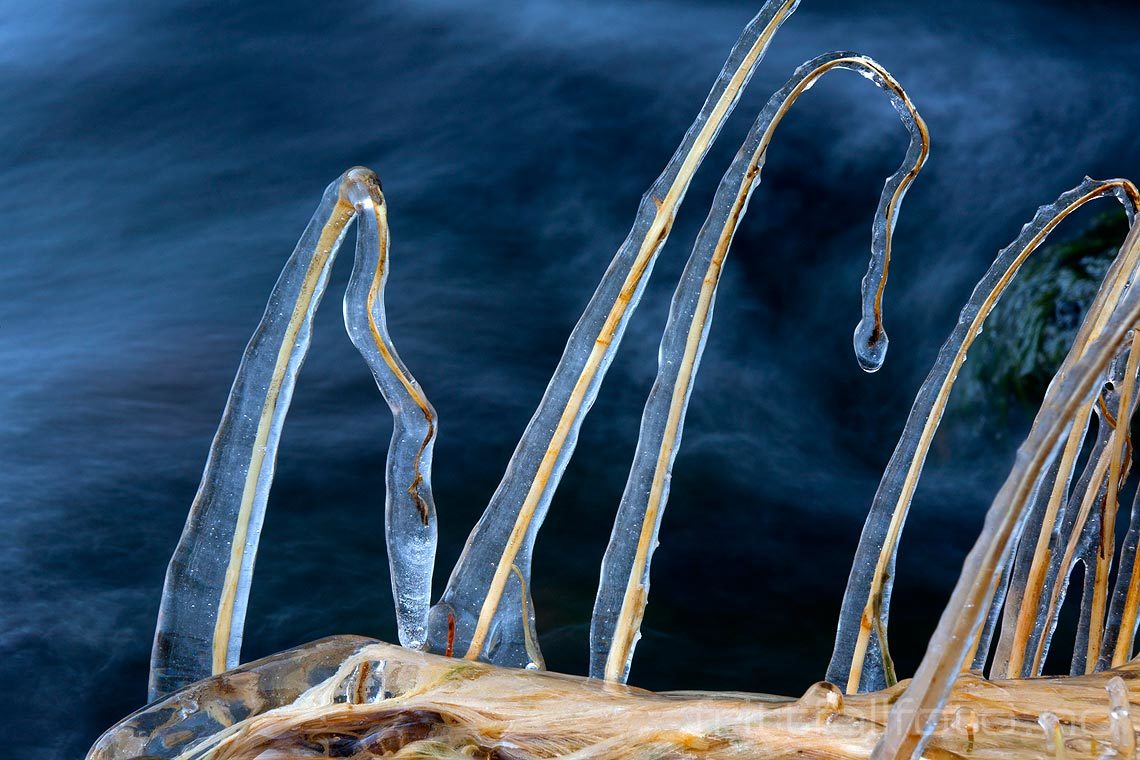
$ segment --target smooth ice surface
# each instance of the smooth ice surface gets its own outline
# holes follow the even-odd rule
[[[899,203],[927,156],[929,141],[925,126],[900,86],[874,61],[851,52],[825,53],[801,66],[763,109],[719,185],[708,216],[699,233],[676,290],[660,346],[658,373],[643,412],[638,444],[605,557],[591,625],[590,675],[625,682],[629,670],[648,596],[650,565],[667,499],[672,468],[681,439],[685,414],[710,326],[717,285],[735,233],[746,212],[752,192],[758,185],[773,131],[792,104],[824,74],[834,69],[850,69],[863,75],[886,92],[910,133],[910,144],[901,168],[886,181],[873,224],[870,268],[863,282],[863,319],[856,331],[855,348],[861,367],[874,370],[881,365],[887,339],[881,323],[881,300],[886,278],[892,233]]]
[[[955,381],[970,347],[981,333],[985,320],[1024,261],[1038,248],[1061,220],[1089,201],[1103,197],[1119,198],[1131,215],[1135,211],[1138,196],[1132,185],[1121,180],[1099,182],[1088,179],[1039,210],[1011,244],[1002,250],[975,289],[919,391],[899,441],[886,468],[870,508],[856,552],[843,601],[833,655],[827,673],[828,680],[852,692],[879,689],[895,680],[885,638],[897,551],[908,510],[928,452]]]
[[[329,187],[271,296],[265,316],[246,350],[180,545],[170,565],[154,647],[151,678],[152,697],[237,665],[256,550],[284,419],[334,258],[350,222],[358,221],[356,261],[344,301],[345,324],[394,415],[388,461],[385,524],[400,638],[404,646],[541,670],[529,588],[534,540],[597,392],[696,171],[782,22],[796,9],[797,0],[770,1],[744,32],[677,152],[642,200],[635,222],[566,345],[565,352],[488,508],[473,531],[438,605],[429,607],[437,528],[429,478],[436,425],[434,409],[397,355],[387,331],[383,295],[389,260],[386,209],[378,181],[369,170],[352,169]],[[912,684],[894,704],[875,758],[918,757],[964,667],[982,668],[1001,625],[993,667],[1019,678],[1040,673],[1074,566],[1087,567],[1072,669],[1078,673],[1130,660],[1140,605],[1135,556],[1138,534],[1136,506],[1111,595],[1116,515],[1132,452],[1128,432],[1136,406],[1140,351],[1140,295],[1130,286],[1140,261],[1140,231],[1134,226],[1087,314],[1005,485],[998,494]],[[873,223],[870,266],[862,284],[862,316],[852,340],[860,367],[873,372],[881,366],[888,344],[881,317],[897,208],[929,152],[927,128],[901,87],[871,59],[841,51],[810,60],[768,101],[721,183],[674,296],[659,355],[658,375],[643,413],[638,445],[603,566],[591,633],[591,675],[611,681],[626,680],[647,601],[650,568],[687,408],[709,329],[723,263],[759,178],[774,130],[796,98],[834,67],[855,70],[886,92],[911,138],[902,167],[886,181]],[[1115,195],[1134,223],[1140,193],[1126,180],[1086,181],[1036,214],[979,283],[921,390],[868,515],[845,596],[829,678],[851,691],[880,689],[895,682],[886,633],[896,552],[914,489],[955,379],[988,314],[1023,263],[1065,217],[1091,200]],[[1114,747],[1135,752],[1126,685],[1117,678],[1108,682]],[[216,713],[181,700],[175,712],[162,708],[163,728],[227,728]],[[385,688],[360,661],[344,674],[366,702],[387,699]],[[844,703],[838,687],[823,683],[813,693],[832,710]],[[1047,710],[1040,721],[1049,743],[1062,747],[1058,718]],[[340,694],[339,672],[319,688]],[[215,708],[233,695],[210,694]]]
[[[1140,320],[1140,292],[1122,285],[1120,262],[1134,263],[1136,252],[1140,250],[1140,227],[1134,226],[1117,260],[1096,297],[1074,345],[1050,387],[1029,436],[1019,450],[1014,468],[988,511],[983,530],[965,562],[959,579],[909,687],[890,711],[886,733],[872,756],[877,760],[898,760],[918,756],[936,725],[953,684],[972,655],[975,640],[986,621],[1002,570],[1002,562],[1008,560],[1025,524],[1031,495],[1039,475],[1060,454],[1077,417],[1084,418],[1088,405],[1100,393],[1112,359],[1131,328]]]
[[[314,315],[325,290],[332,264],[349,223],[359,214],[357,261],[348,290],[345,317],[351,335],[393,411],[395,423],[388,464],[387,527],[401,638],[412,644],[422,641],[434,553],[436,529],[430,487],[431,446],[435,414],[397,355],[384,327],[382,291],[387,268],[387,231],[383,198],[375,175],[357,167],[330,184],[272,292],[262,320],[245,351],[180,542],[168,568],[152,656],[149,690],[153,699],[204,677],[237,667],[255,557],[273,475],[278,443],[298,373],[309,347]]]
[[[360,183],[349,186],[350,199],[358,211],[355,266],[343,300],[344,321],[351,340],[364,358],[392,412],[393,430],[387,458],[385,512],[386,542],[400,643],[416,649],[424,644],[437,540],[437,520],[431,486],[431,464],[437,425],[436,414],[419,385],[398,356],[387,329],[383,294],[388,271],[388,241],[385,204],[374,183]]]
[[[375,640],[356,636],[337,636],[316,641],[272,655],[214,678],[195,683],[154,701],[121,721],[102,735],[88,753],[87,760],[101,760],[178,758],[200,741],[252,716],[291,704],[307,691],[333,675],[345,659]]]
[[[557,485],[574,450],[580,427],[592,404],[648,280],[657,255],[665,241],[694,174],[764,54],[776,30],[794,12],[799,0],[769,0],[742,33],[697,117],[664,170],[643,197],[629,235],[621,245],[569,339],[544,396],[514,451],[502,480],[468,540],[439,603],[431,610],[427,643],[432,652],[455,654],[512,666],[541,666],[528,587],[534,542]]]

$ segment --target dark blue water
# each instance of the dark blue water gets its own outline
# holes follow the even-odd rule
[[[393,233],[390,332],[442,417],[435,464],[443,581],[540,395],[568,332],[629,225],[637,203],[698,109],[731,44],[760,2],[377,2],[135,3],[10,0],[0,9],[0,223],[6,255],[0,282],[0,682],[6,753],[77,758],[101,730],[144,702],[146,666],[165,564],[178,536],[234,371],[277,273],[327,183],[354,163],[376,168],[387,192]],[[839,73],[815,87],[784,123],[730,261],[677,467],[633,682],[652,688],[726,688],[796,693],[823,675],[848,564],[866,508],[914,393],[976,278],[1034,210],[1083,176],[1140,175],[1140,75],[1134,67],[1140,12],[1136,4],[807,0],[779,37],[698,180],[584,434],[539,543],[533,586],[543,646],[551,668],[582,673],[597,568],[625,476],[672,286],[715,183],[757,109],[800,61],[832,48],[872,54],[906,86],[931,126],[935,152],[902,209],[887,301],[891,354],[880,374],[862,375],[849,348],[872,213],[883,178],[897,167],[906,139],[887,103],[860,77]],[[285,434],[251,600],[245,655],[252,658],[331,633],[394,636],[381,526],[387,411],[340,326],[336,294],[322,314]],[[912,670],[1018,439],[1019,429],[951,410],[950,433],[933,452],[901,553],[891,640],[902,671]]]

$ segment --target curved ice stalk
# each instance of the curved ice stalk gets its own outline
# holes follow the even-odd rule
[[[533,544],[552,497],[575,446],[579,430],[609,366],[695,172],[765,52],[775,32],[797,7],[799,0],[768,0],[735,44],[702,109],[667,166],[642,199],[630,234],[620,247],[570,337],[543,398],[528,425],[485,512],[472,531],[442,598],[429,614],[428,646],[434,652],[454,651],[470,658],[517,666],[536,664],[528,651],[528,641],[534,647],[533,606],[521,599],[529,582]],[[511,584],[515,566],[523,582]]]
[[[1115,512],[1121,473],[1120,455],[1127,433],[1116,429],[1115,418],[1131,419],[1134,408],[1135,365],[1125,363],[1119,351],[1106,380],[1113,386],[1100,393],[1085,416],[1086,422],[1095,412],[1101,419],[1091,457],[1065,508],[1068,483],[1054,483],[1044,520],[1033,542],[1028,535],[1018,553],[1031,558],[1030,572],[1007,603],[1006,620],[992,674],[1008,673],[1018,677],[1039,673],[1047,653],[1068,580],[1078,560],[1086,565],[1086,581],[1082,596],[1082,612],[1071,666],[1082,673],[1096,661],[1103,629],[1104,604],[1095,600],[1107,597],[1107,565],[1114,547]],[[1074,426],[1061,457],[1061,470],[1071,476],[1087,434],[1078,426]],[[1106,550],[1101,539],[1101,526],[1107,526],[1113,535]],[[1055,560],[1061,544],[1068,545],[1060,563]]]
[[[1094,559],[1092,544],[1088,537],[1095,526],[1100,524],[1100,506],[1104,502],[1109,484],[1109,462],[1116,433],[1115,421],[1121,413],[1119,388],[1124,376],[1125,362],[1119,354],[1109,373],[1109,380],[1093,407],[1097,420],[1096,438],[1081,476],[1071,492],[1050,538],[1050,565],[1038,602],[1038,613],[1031,636],[1025,644],[1027,652],[1033,652],[1032,660],[1026,659],[1021,671],[1041,675],[1072,575],[1079,563],[1085,566],[1085,588],[1082,592],[1082,605],[1091,600],[1092,576],[1087,572]],[[1083,633],[1079,629],[1071,659],[1071,672],[1085,672],[1087,626]],[[1007,608],[1007,619],[1015,621],[1024,601],[1020,596],[1016,604]],[[1022,541],[1026,556],[1031,556],[1034,548],[1029,541]],[[1008,671],[1008,658],[1004,667],[999,668],[996,659],[993,673]],[[1129,409],[1125,414],[1129,419],[1132,413]],[[1088,620],[1083,613],[1080,619]]]
[[[1118,415],[1111,437],[1109,470],[1104,505],[1100,511],[1096,533],[1090,536],[1090,542],[1095,548],[1093,555],[1093,585],[1091,599],[1087,594],[1084,601],[1088,611],[1081,618],[1084,635],[1078,638],[1077,645],[1085,644],[1085,672],[1092,672],[1101,650],[1107,614],[1109,574],[1116,547],[1116,517],[1119,506],[1119,493],[1131,461],[1131,421],[1135,410],[1137,373],[1140,368],[1140,329],[1133,332],[1123,383],[1120,385]]]
[[[991,603],[991,619],[1001,618],[1000,635],[991,667],[991,672],[1003,672],[1008,665],[1013,645],[1013,632],[1024,589],[1032,567],[1033,547],[1028,540],[1022,539],[1015,548],[1013,557],[1005,570],[1010,579],[1004,588],[1005,593],[997,595]],[[1024,536],[1034,536],[1041,532],[1052,493],[1059,474],[1061,462],[1058,458],[1039,478],[1030,501]],[[979,643],[977,654],[983,658],[988,652],[994,627],[988,626]],[[1082,437],[1087,431],[1087,424],[1080,428]],[[1091,477],[1091,471],[1085,475]]]
[[[331,184],[272,291],[264,316],[244,353],[181,538],[167,571],[151,662],[150,685],[151,698],[238,665],[244,621],[256,553],[275,464],[276,451],[298,373],[309,348],[314,314],[325,290],[331,266],[349,224],[359,211],[363,214],[350,300],[367,295],[346,308],[347,325],[397,418],[389,465],[388,515],[390,540],[406,538],[420,543],[410,552],[420,558],[434,546],[435,528],[428,481],[434,413],[394,352],[383,325],[382,287],[386,271],[387,227],[379,184],[372,172],[356,167]],[[410,561],[403,546],[391,550],[394,584],[409,598],[424,597],[406,606],[405,617],[419,615],[420,621],[401,620],[401,632],[421,630],[430,576],[402,565]],[[415,513],[422,527],[410,530],[399,511]],[[429,433],[417,438],[424,425],[416,422],[414,414],[421,414]]]
[[[1077,549],[1075,553],[1085,566],[1085,585],[1081,599],[1079,622],[1072,660],[1071,674],[1093,673],[1104,650],[1108,601],[1108,573],[1115,554],[1116,533],[1115,526],[1120,490],[1127,477],[1131,462],[1131,443],[1130,428],[1137,404],[1136,389],[1137,371],[1140,366],[1140,332],[1135,332],[1118,356],[1115,376],[1110,377],[1112,402],[1103,413],[1109,434],[1097,465],[1098,470],[1083,500],[1075,524],[1064,534]],[[1047,611],[1050,625],[1055,625],[1059,604],[1052,604]],[[1060,572],[1069,574],[1075,566],[1075,562],[1061,565]]]
[[[150,681],[152,698],[237,665],[251,576],[280,434],[300,366],[309,346],[313,316],[325,288],[331,263],[354,212],[341,193],[342,180],[331,183],[273,290],[263,318],[244,353],[181,538],[168,569],[153,650]]]
[[[1121,416],[1122,400],[1129,404],[1124,410],[1124,419],[1131,419],[1136,407],[1136,397],[1130,388],[1121,399],[1129,383],[1135,386],[1135,378],[1127,380],[1131,350],[1127,345],[1112,361],[1105,386],[1092,407],[1099,420],[1093,444],[1081,476],[1071,491],[1055,525],[1049,531],[1049,567],[1033,616],[1033,626],[1028,638],[1015,640],[1018,618],[1030,610],[1024,597],[1032,560],[1035,556],[1039,537],[1046,529],[1039,514],[1035,526],[1031,523],[1019,545],[1016,575],[1006,607],[1002,633],[991,669],[991,677],[1028,677],[1041,675],[1072,573],[1080,562],[1088,569],[1095,568],[1101,541],[1100,529],[1108,495],[1112,457],[1121,454],[1116,445],[1117,421]],[[1096,593],[1095,573],[1086,572],[1081,604],[1080,624],[1072,655],[1071,674],[1085,673],[1096,658],[1089,659],[1090,631],[1101,627],[1092,623],[1092,608]],[[999,608],[1004,600],[996,599],[991,602],[991,615]],[[1043,485],[1052,484],[1056,468],[1049,476],[1041,480]],[[1043,504],[1036,496],[1034,509],[1039,511]],[[1127,475],[1118,472],[1116,480],[1121,483]],[[1049,497],[1052,487],[1046,487],[1043,492]]]
[[[1019,449],[1013,469],[989,509],[982,532],[965,561],[960,577],[911,683],[890,712],[885,735],[871,756],[876,760],[901,760],[918,756],[940,718],[941,710],[987,617],[1004,561],[1020,536],[1031,493],[1040,473],[1061,453],[1067,433],[1099,391],[1109,364],[1128,331],[1140,321],[1140,292],[1127,286],[1134,267],[1125,272],[1115,264],[1098,294],[1075,343],[1050,387],[1029,436]],[[1135,261],[1140,249],[1140,225],[1134,225],[1116,262]]]
[[[1124,377],[1125,362],[1119,352],[1111,364],[1104,388],[1098,395],[1082,425],[1075,425],[1067,445],[1086,440],[1093,415],[1098,420],[1094,441],[1081,475],[1071,488],[1069,483],[1077,463],[1069,459],[1064,483],[1058,484],[1057,477],[1062,461],[1056,462],[1035,496],[1033,516],[1017,549],[1013,578],[1005,605],[1001,633],[991,668],[991,675],[1012,674],[1017,678],[1040,674],[1067,590],[1070,577],[1078,562],[1089,564],[1092,559],[1084,537],[1089,529],[1088,517],[1098,513],[1092,506],[1102,502],[1107,488],[1109,467],[1116,417],[1119,413],[1120,398],[1117,390]],[[1083,673],[1083,653],[1078,645],[1073,652],[1074,664],[1079,661]],[[1042,573],[1043,562],[1049,567]]]
[[[872,371],[882,364],[887,338],[881,324],[881,300],[885,285],[893,230],[899,204],[929,152],[929,136],[925,125],[900,85],[873,60],[853,53],[838,52],[822,55],[800,66],[792,77],[766,104],[721,182],[674,295],[659,352],[659,372],[644,409],[637,448],[604,560],[591,628],[590,676],[624,682],[627,677],[648,595],[650,565],[668,495],[671,470],[681,439],[685,413],[711,322],[716,290],[725,260],[752,193],[758,185],[767,150],[776,127],[798,97],[827,72],[839,68],[857,71],[886,92],[910,133],[910,145],[900,169],[885,182],[873,225],[871,266],[863,285],[863,321],[856,332],[855,347],[861,366]]]
[[[991,675],[1040,672],[1068,581],[1077,560],[1086,564],[1086,589],[1082,596],[1081,626],[1072,665],[1082,673],[1096,662],[1104,615],[1104,599],[1107,595],[1107,557],[1112,547],[1105,547],[1105,558],[1098,557],[1099,548],[1089,543],[1095,533],[1097,545],[1104,543],[1101,537],[1102,512],[1105,516],[1104,525],[1115,522],[1116,494],[1120,481],[1119,449],[1115,447],[1127,439],[1127,427],[1118,435],[1113,417],[1123,413],[1118,409],[1109,410],[1104,399],[1110,399],[1113,407],[1120,405],[1114,390],[1110,391],[1089,410],[1101,414],[1112,429],[1106,441],[1104,429],[1099,430],[1094,459],[1089,461],[1096,469],[1088,483],[1082,478],[1069,500],[1080,506],[1074,513],[1070,507],[1059,530],[1056,523],[1065,499],[1065,483],[1055,484],[1044,523],[1034,546],[1030,574],[1007,613],[1007,619],[1012,617],[1013,629],[1003,631],[1003,644]],[[1112,304],[1130,281],[1140,261],[1140,252],[1126,248],[1114,261],[1073,345],[1078,354],[1103,325]],[[1074,426],[1062,456],[1062,469],[1071,475],[1086,435]],[[1136,382],[1135,378],[1127,379],[1123,358],[1118,357],[1112,381],[1121,388]],[[1131,419],[1136,400],[1130,390],[1131,400],[1123,412],[1125,419]],[[1057,564],[1057,550],[1064,541],[1069,542],[1061,564]],[[1130,222],[1134,222],[1135,201],[1126,205]],[[1102,506],[1089,519],[1094,504]],[[1031,662],[1025,662],[1027,653],[1034,653]],[[1128,187],[1130,201],[1135,189]],[[1110,481],[1119,484],[1110,489]]]
[[[1132,216],[1140,204],[1140,191],[1124,179],[1099,182],[1086,178],[1079,186],[1061,195],[1055,203],[1040,208],[1013,243],[1002,251],[977,286],[917,396],[900,439],[887,466],[864,525],[844,597],[832,659],[826,677],[850,692],[880,689],[895,681],[885,637],[897,550],[907,513],[933,438],[953,386],[970,347],[981,331],[984,322],[1025,259],[1040,246],[1049,233],[1068,215],[1092,199],[1109,196],[1118,197]]]
[[[419,385],[398,356],[387,329],[383,295],[388,272],[388,228],[384,201],[379,184],[370,171],[364,179],[348,185],[349,199],[357,210],[357,244],[354,268],[343,301],[344,319],[350,338],[370,368],[378,386],[393,414],[393,429],[386,466],[385,534],[400,643],[409,648],[421,648],[426,641],[426,627],[437,541],[437,523],[431,485],[431,466],[436,430],[436,414]]]
[[[1137,548],[1140,543],[1140,489],[1132,503],[1130,525],[1121,548],[1117,579],[1107,623],[1102,651],[1096,667],[1098,671],[1120,666],[1132,659],[1140,605],[1140,566],[1136,561]]]

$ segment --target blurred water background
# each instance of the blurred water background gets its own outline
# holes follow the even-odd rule
[[[579,314],[631,221],[637,204],[695,114],[732,43],[761,2],[526,0],[522,2],[110,2],[99,0],[9,0],[0,7],[0,223],[5,247],[0,289],[0,717],[12,756],[77,758],[102,730],[144,702],[147,660],[165,565],[178,537],[238,360],[280,268],[328,182],[354,163],[375,168],[385,184],[393,238],[388,317],[394,341],[441,415],[434,475],[441,522],[440,583],[492,491]],[[585,672],[587,628],[600,559],[628,467],[671,291],[714,186],[759,107],[803,59],[844,48],[875,56],[909,91],[932,129],[934,154],[902,208],[886,303],[891,352],[878,375],[863,375],[850,349],[876,196],[904,153],[905,133],[880,93],[850,72],[826,77],[785,120],[729,262],[677,465],[633,682],[653,689],[739,689],[797,694],[824,674],[845,577],[864,514],[917,388],[976,280],[1037,207],[1090,176],[1140,176],[1140,74],[1135,67],[1140,7],[1130,2],[807,0],[781,33],[700,175],[592,415],[538,543],[533,589],[542,644],[551,669]],[[337,304],[350,267],[339,265],[287,423],[250,603],[244,654],[247,660],[335,632],[395,638],[381,527],[388,412],[342,329]],[[899,562],[891,641],[902,673],[912,671],[1027,422],[995,389],[952,407],[919,491]]]

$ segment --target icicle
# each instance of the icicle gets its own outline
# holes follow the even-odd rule
[[[976,713],[973,709],[966,707],[961,707],[956,711],[954,720],[952,725],[956,729],[962,732],[966,738],[966,750],[967,754],[972,753],[975,745],[975,739],[980,727],[978,717]]]
[[[1040,675],[1047,656],[1072,575],[1078,563],[1088,568],[1091,559],[1081,537],[1088,529],[1089,516],[1098,521],[1100,510],[1092,508],[1103,502],[1108,481],[1108,457],[1111,447],[1115,416],[1119,415],[1119,396],[1115,389],[1123,375],[1123,363],[1118,355],[1110,369],[1108,382],[1093,407],[1097,420],[1096,437],[1082,473],[1059,514],[1059,521],[1049,539],[1049,567],[1041,590],[1031,636],[1026,643],[1026,654],[1032,652],[1032,658],[1025,660],[1023,672],[1029,675]],[[1085,651],[1078,631],[1077,643],[1072,654],[1071,669],[1084,672]],[[1020,599],[1008,609],[1011,634],[1016,631],[1016,618],[1022,603]],[[1029,542],[1022,540],[1023,548],[1028,554],[1033,547]],[[1082,588],[1082,600],[1089,599],[1088,593]]]
[[[1041,727],[1045,736],[1045,745],[1047,753],[1057,760],[1061,760],[1065,757],[1064,740],[1059,719],[1053,712],[1045,711],[1038,718],[1038,723]]]
[[[1121,666],[1132,659],[1140,600],[1140,566],[1136,561],[1137,546],[1140,542],[1140,489],[1132,503],[1130,525],[1121,549],[1117,579],[1107,624],[1103,647],[1097,666],[1098,671]]]
[[[1031,603],[1025,600],[1025,582],[1023,578],[1017,597],[1008,600],[1002,638],[991,675],[995,677],[1029,677],[1041,674],[1065,597],[1070,577],[1080,562],[1086,569],[1081,599],[1082,610],[1072,658],[1071,673],[1086,673],[1094,665],[1102,626],[1093,614],[1095,599],[1107,595],[1105,590],[1098,591],[1095,570],[1101,543],[1101,526],[1107,511],[1115,512],[1115,505],[1108,503],[1110,482],[1122,482],[1124,477],[1118,464],[1114,469],[1113,460],[1120,461],[1126,430],[1118,430],[1117,419],[1130,420],[1136,408],[1135,377],[1128,381],[1128,372],[1136,369],[1128,360],[1132,352],[1128,345],[1118,350],[1111,364],[1105,388],[1092,408],[1099,419],[1095,440],[1081,476],[1058,515],[1059,521],[1046,533],[1049,526],[1039,526],[1022,540],[1019,552],[1023,559],[1043,557],[1040,562],[1049,564],[1042,583]],[[1039,552],[1046,535],[1048,545],[1043,555]],[[1009,656],[1011,651],[1018,656],[1013,661]]]
[[[1014,241],[1002,251],[977,286],[917,396],[903,432],[881,480],[862,532],[845,593],[832,658],[826,675],[829,681],[846,686],[848,693],[883,688],[894,679],[883,634],[886,630],[897,549],[908,511],[931,444],[958,373],[974,340],[979,336],[984,322],[1019,268],[1064,218],[1092,199],[1114,196],[1124,204],[1131,218],[1140,204],[1140,191],[1124,179],[1098,182],[1086,178],[1079,186],[1061,195],[1055,203],[1042,207]],[[1109,274],[1118,297],[1122,283],[1119,262]],[[1088,334],[1096,318],[1082,326],[1082,334]]]
[[[421,632],[431,573],[409,565],[434,552],[435,528],[429,482],[434,412],[397,356],[384,327],[382,292],[386,272],[387,230],[383,198],[374,174],[356,167],[330,185],[273,290],[264,315],[243,356],[185,528],[168,569],[152,656],[150,680],[151,699],[210,675],[238,666],[245,613],[258,543],[273,474],[278,443],[298,373],[310,343],[313,318],[327,284],[330,269],[349,222],[362,213],[356,263],[346,309],[346,324],[396,416],[393,446],[389,454],[389,539],[414,545],[392,547],[393,581],[404,598],[424,600],[404,605],[400,627],[414,642],[417,626]],[[407,513],[416,515],[419,527],[407,528]]]
[[[429,649],[443,653],[450,639],[457,654],[518,667],[536,664],[528,652],[527,641],[534,642],[533,607],[520,598],[529,582],[533,543],[551,499],[575,447],[578,432],[615,353],[694,174],[764,54],[775,32],[796,8],[799,0],[770,0],[742,33],[700,112],[668,165],[643,198],[630,234],[619,249],[571,336],[539,406],[527,427],[488,506],[472,532],[440,602],[429,614]],[[509,584],[513,565],[518,568],[524,583]],[[496,645],[491,648],[492,628]]]
[[[619,681],[626,681],[648,595],[650,565],[667,496],[671,469],[681,439],[685,412],[710,326],[717,285],[736,230],[747,209],[749,198],[757,185],[774,130],[793,103],[825,73],[838,67],[859,72],[887,92],[910,134],[910,145],[901,168],[887,180],[873,224],[872,263],[864,287],[864,323],[871,319],[873,339],[856,339],[856,349],[863,367],[880,365],[887,340],[881,324],[881,304],[897,207],[928,154],[929,140],[925,125],[899,85],[873,60],[851,53],[839,52],[823,55],[799,67],[791,79],[768,101],[722,180],[676,290],[659,351],[659,371],[643,412],[638,445],[603,564],[591,629],[591,676]]]
[[[393,415],[393,430],[387,458],[385,520],[386,542],[400,643],[409,648],[420,648],[426,641],[426,627],[437,541],[437,523],[431,485],[431,464],[436,431],[436,413],[413,376],[400,359],[388,333],[383,296],[388,272],[388,242],[386,208],[378,183],[370,172],[361,176],[349,173],[348,197],[358,212],[358,231],[355,265],[343,301],[344,320],[351,340],[366,361]]]
[[[1018,539],[1026,516],[1026,506],[1038,474],[1059,454],[1069,431],[1100,389],[1116,348],[1130,329],[1140,321],[1140,293],[1126,286],[1134,266],[1123,272],[1119,266],[1110,271],[1096,298],[1076,343],[1052,383],[1028,438],[1019,450],[1013,469],[988,511],[983,530],[965,562],[959,580],[930,641],[920,665],[907,690],[894,705],[888,718],[886,733],[871,755],[877,760],[900,760],[918,756],[939,720],[943,705],[987,616],[1000,573],[1000,565]],[[1140,249],[1140,226],[1133,227],[1117,261],[1135,262]]]
[[[1112,434],[1107,490],[1097,527],[1095,561],[1092,568],[1095,581],[1088,615],[1082,614],[1083,626],[1088,630],[1085,672],[1092,672],[1100,651],[1105,627],[1109,576],[1116,545],[1116,516],[1119,505],[1119,490],[1128,469],[1124,459],[1127,454],[1129,465],[1131,461],[1130,433],[1131,421],[1135,408],[1137,372],[1140,367],[1140,330],[1133,332],[1124,381],[1121,385],[1118,416]]]
[[[1118,756],[1125,760],[1133,760],[1136,755],[1136,740],[1134,727],[1130,717],[1130,704],[1127,687],[1123,679],[1119,676],[1113,676],[1106,685],[1106,690],[1109,694],[1110,702],[1109,720],[1110,724],[1110,735]]]

